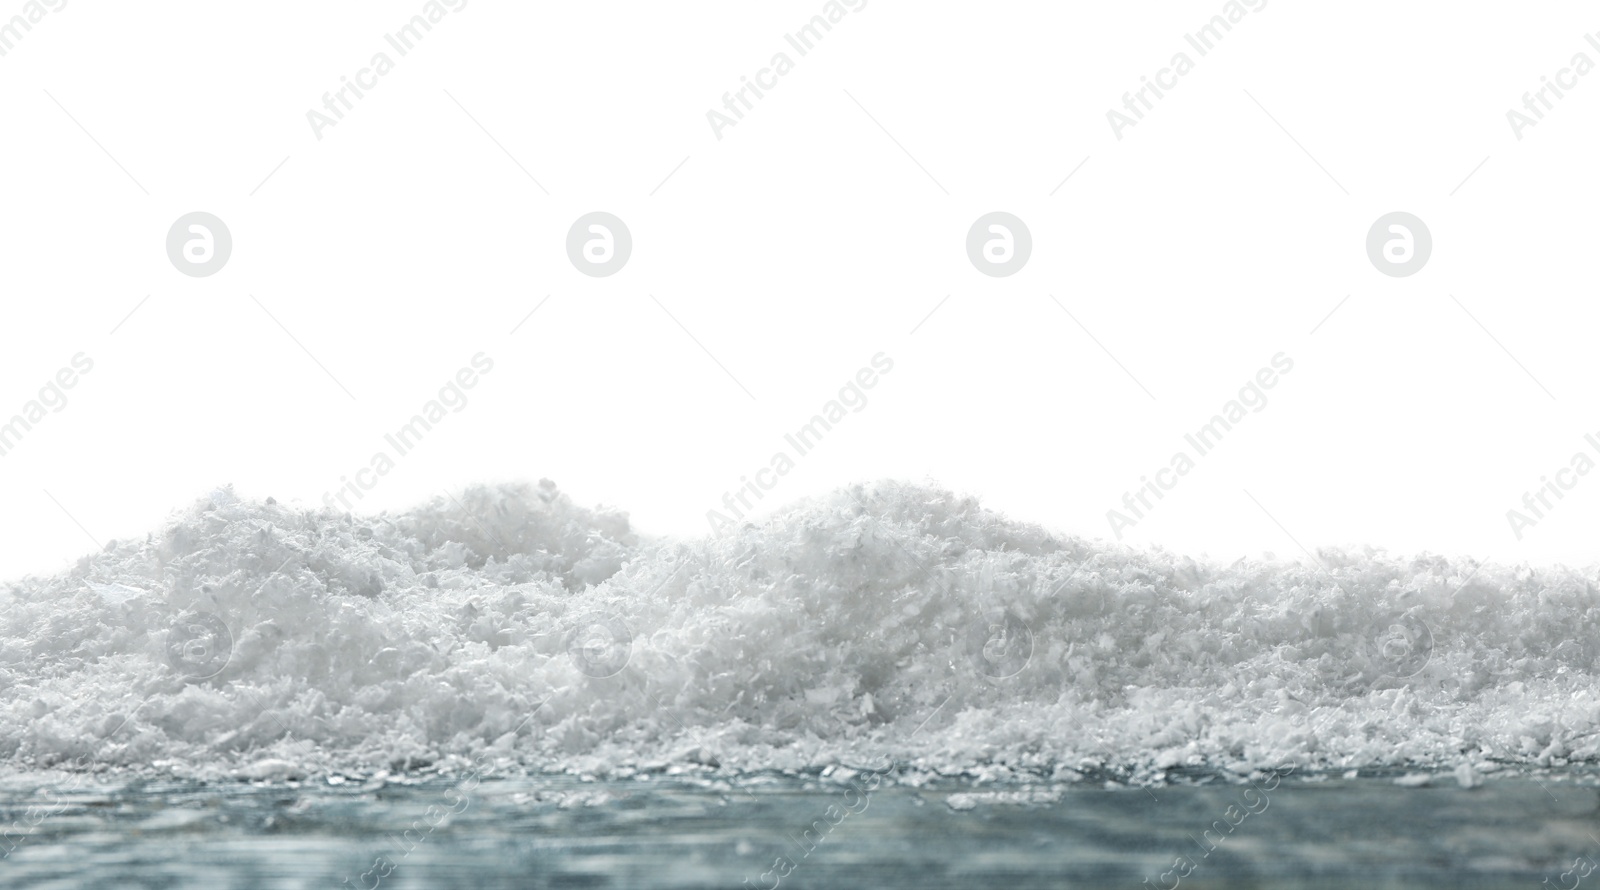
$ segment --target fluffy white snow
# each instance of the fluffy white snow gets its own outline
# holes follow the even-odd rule
[[[902,781],[956,773],[984,780],[1105,778],[1152,782],[1169,768],[1197,767],[1242,776],[1288,763],[1299,769],[1455,769],[1465,785],[1489,764],[1557,765],[1600,757],[1600,700],[1595,676],[1600,610],[1592,572],[1389,557],[1378,551],[1321,552],[1318,565],[1242,561],[1226,565],[1072,539],[1004,518],[943,490],[889,483],[842,490],[715,540],[645,541],[631,530],[625,513],[579,508],[546,483],[476,489],[401,514],[355,517],[213,494],[144,540],[116,542],[57,577],[23,579],[0,594],[0,755],[13,771],[85,765],[206,778],[276,779],[426,770],[555,771],[622,777],[661,771],[719,773],[903,764]]]

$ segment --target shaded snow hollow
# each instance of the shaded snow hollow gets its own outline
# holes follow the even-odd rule
[[[549,484],[476,488],[403,513],[358,517],[241,500],[221,489],[144,540],[116,542],[54,578],[27,578],[0,592],[0,755],[12,770],[88,764],[209,779],[494,768],[620,776],[654,770],[730,773],[899,762],[906,771],[1022,780],[1111,774],[1151,782],[1174,766],[1245,773],[1287,763],[1314,769],[1544,765],[1600,759],[1600,695],[1595,681],[1600,601],[1591,572],[1389,557],[1378,551],[1323,551],[1315,564],[1242,561],[1228,565],[1068,538],[1000,516],[943,490],[888,482],[842,490],[715,539],[641,540],[622,512],[581,509]]]

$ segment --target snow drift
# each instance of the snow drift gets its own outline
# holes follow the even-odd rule
[[[544,481],[536,486],[479,487],[398,515],[352,516],[212,493],[144,540],[114,542],[57,577],[22,579],[0,594],[0,754],[14,771],[76,765],[214,779],[450,770],[488,761],[500,769],[626,776],[642,771],[741,773],[898,761],[910,776],[936,773],[1019,780],[1111,775],[1152,782],[1174,767],[1246,773],[1288,762],[1309,770],[1380,766],[1553,765],[1600,758],[1600,696],[1595,679],[1600,605],[1592,572],[1485,565],[1430,556],[1401,560],[1373,550],[1325,551],[1303,564],[1249,561],[1224,564],[1058,536],[938,489],[890,483],[844,489],[713,540],[644,540],[619,511],[582,509]]]

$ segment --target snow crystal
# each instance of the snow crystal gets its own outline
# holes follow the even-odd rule
[[[546,483],[473,489],[402,513],[356,516],[213,493],[146,538],[116,542],[55,577],[22,579],[0,593],[0,758],[23,771],[70,764],[221,779],[316,777],[531,771],[648,778],[649,774],[812,774],[827,764],[898,773],[908,783],[958,775],[1001,784],[1079,775],[1140,784],[1205,769],[1227,776],[1407,769],[1449,771],[1467,788],[1501,764],[1549,767],[1600,759],[1600,605],[1591,571],[1494,565],[1427,555],[1403,560],[1370,548],[1319,552],[1316,564],[1242,560],[1228,564],[1065,537],[985,511],[975,501],[936,489],[893,483],[851,487],[707,540],[653,540],[637,535],[623,512],[583,508]]]

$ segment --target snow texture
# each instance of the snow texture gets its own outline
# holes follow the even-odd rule
[[[220,489],[144,540],[114,542],[56,577],[22,579],[0,594],[0,755],[13,771],[86,768],[215,780],[489,770],[627,777],[643,773],[733,775],[898,763],[902,782],[949,774],[996,781],[1107,779],[1146,783],[1197,768],[1241,777],[1286,764],[1306,770],[1454,770],[1464,786],[1506,763],[1549,767],[1600,759],[1600,696],[1595,679],[1600,609],[1592,572],[1391,556],[1371,549],[1320,552],[1314,560],[1214,562],[1075,539],[1006,519],[948,491],[896,483],[851,487],[706,540],[644,540],[620,511],[579,508],[548,483],[475,488],[403,513],[365,517],[241,500]]]

